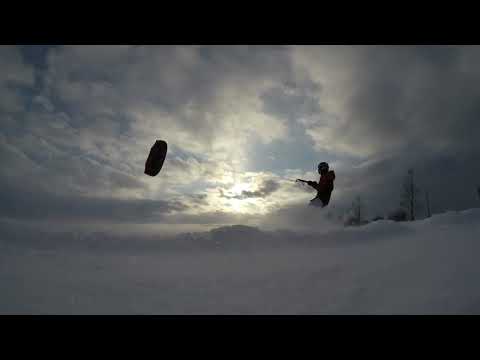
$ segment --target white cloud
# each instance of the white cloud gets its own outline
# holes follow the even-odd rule
[[[285,121],[264,113],[259,96],[264,89],[290,76],[288,52],[266,52],[261,48],[240,47],[162,46],[121,46],[67,46],[49,52],[46,85],[39,99],[56,98],[67,113],[64,136],[69,133],[68,141],[87,155],[104,160],[113,166],[131,176],[142,174],[146,155],[155,139],[165,139],[170,146],[167,162],[159,178],[142,180],[145,187],[143,194],[157,198],[178,192],[178,185],[183,186],[202,178],[207,182],[221,182],[244,170],[248,164],[247,149],[255,140],[264,143],[287,136]],[[197,155],[199,160],[177,153],[175,149]],[[51,115],[49,123],[59,116]],[[121,128],[127,131],[121,134]]]
[[[23,62],[20,52],[16,48],[3,47],[0,62],[8,71],[0,73],[0,92],[5,91],[1,133],[4,163],[12,165],[2,171],[2,176],[33,179],[60,194],[81,194],[100,198],[170,200],[193,205],[185,210],[188,216],[204,216],[226,212],[235,213],[263,214],[299,204],[307,204],[312,195],[311,190],[285,181],[280,175],[316,179],[318,175],[299,169],[276,168],[276,157],[285,156],[267,147],[296,146],[300,149],[289,167],[303,167],[297,161],[313,142],[313,151],[305,157],[308,162],[327,153],[332,159],[332,167],[339,170],[334,203],[372,186],[381,187],[380,179],[387,171],[392,177],[397,175],[385,165],[382,174],[371,175],[360,169],[348,170],[346,158],[376,158],[378,154],[395,155],[417,143],[425,144],[418,151],[434,151],[474,147],[479,72],[475,66],[479,48],[421,47],[390,48],[334,46],[304,47],[188,46],[66,46],[49,51],[46,71],[36,73],[44,87],[34,94],[30,108],[24,108],[21,86],[31,87],[34,83],[34,69]],[[159,176],[151,178],[143,174],[144,162],[155,139],[165,139],[169,145],[167,160]],[[268,197],[222,198],[220,190],[231,197],[258,192],[270,178],[281,186]],[[264,172],[247,173],[254,167],[263,169],[256,157],[271,157],[270,168],[276,173]]]

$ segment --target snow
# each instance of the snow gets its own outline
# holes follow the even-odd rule
[[[138,237],[124,237],[105,234],[47,233],[1,225],[4,229],[0,245],[0,314],[480,314],[480,208],[465,211],[444,213],[416,222],[379,221],[358,227],[339,228],[323,233],[302,234],[289,231],[264,231],[242,226],[227,227],[210,232],[178,236]]]

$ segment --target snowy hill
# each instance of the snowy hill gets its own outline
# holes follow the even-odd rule
[[[5,227],[4,235],[0,241],[0,313],[112,314],[364,314],[480,314],[480,208],[458,212],[450,212],[412,223],[385,221],[378,221],[359,227],[341,228],[321,234],[299,234],[287,231],[265,232],[255,228],[239,226],[224,227],[203,233],[166,238],[110,238],[106,235],[85,237],[75,234],[41,235],[37,232]],[[232,246],[246,243],[250,246]]]

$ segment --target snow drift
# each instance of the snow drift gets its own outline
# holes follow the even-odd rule
[[[289,231],[265,231],[245,226],[224,227],[203,233],[192,233],[166,237],[122,237],[105,234],[43,233],[3,223],[0,244],[0,314],[280,314],[480,314],[480,208],[465,211],[441,214],[425,220],[409,223],[379,221],[360,227],[340,228],[321,234],[302,234]]]

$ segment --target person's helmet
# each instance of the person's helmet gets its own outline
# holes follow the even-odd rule
[[[322,170],[328,171],[329,167],[328,163],[325,162],[321,162],[318,166],[318,170],[319,174]]]

